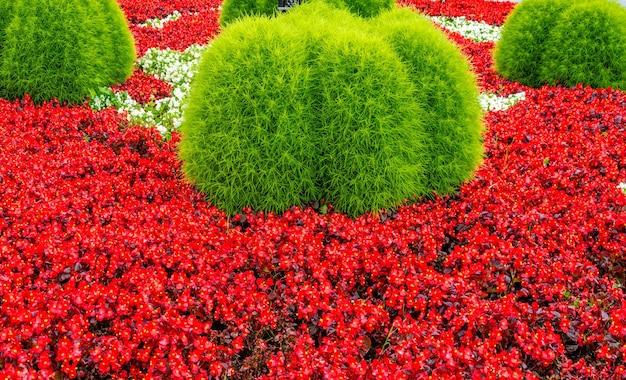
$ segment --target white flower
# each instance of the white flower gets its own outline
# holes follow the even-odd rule
[[[626,196],[626,182],[621,182],[618,186],[617,184],[617,188],[622,190],[622,193],[623,191]]]
[[[524,91],[519,93],[513,94],[508,97],[502,97],[495,94],[483,93],[479,95],[479,101],[482,108],[487,112],[492,111],[500,111],[505,110],[516,104],[520,101],[525,99],[525,95]]]
[[[501,28],[497,26],[493,26],[481,21],[481,22],[468,20],[464,17],[453,17],[431,16],[426,16],[431,20],[439,24],[444,28],[452,32],[455,32],[460,34],[467,38],[471,39],[478,42],[484,42],[489,41],[494,42],[499,40],[501,36]]]
[[[151,27],[159,29],[163,28],[164,24],[168,22],[176,20],[181,17],[181,15],[178,11],[174,11],[173,13],[161,19],[157,18],[149,19],[144,22],[144,23],[138,25],[141,27]]]

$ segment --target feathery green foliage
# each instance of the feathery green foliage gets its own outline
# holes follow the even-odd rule
[[[351,215],[393,207],[416,195],[426,193],[423,186],[424,146],[425,137],[421,123],[421,111],[414,100],[415,89],[409,78],[407,69],[389,44],[373,33],[363,33],[363,21],[342,17],[343,28],[324,32],[319,41],[320,51],[311,64],[316,80],[314,89],[316,109],[319,113],[315,137],[317,146],[321,149],[320,164],[318,171],[319,181],[324,197],[332,202],[336,209]],[[307,16],[308,12],[298,12],[295,16]]]
[[[568,86],[573,86],[580,83],[594,87],[608,87],[626,89],[626,10],[620,5],[610,1],[597,0],[584,3],[571,5],[562,15],[552,29],[543,54],[540,75],[542,82],[552,84],[559,82]]]
[[[219,20],[221,25],[225,26],[235,20],[245,16],[261,15],[272,16],[277,14],[278,0],[225,0],[222,5],[222,12]],[[347,9],[357,15],[364,17],[372,17],[377,15],[384,10],[391,9],[395,3],[395,0],[342,0],[332,1],[328,3],[334,7]]]
[[[277,0],[225,0],[222,4],[221,14],[219,20],[220,25],[225,26],[242,17],[247,16],[259,15],[272,16],[277,12],[278,3]]]
[[[3,14],[0,18],[0,96],[7,99],[13,99],[29,94],[34,102],[38,103],[56,98],[59,102],[79,103],[102,86],[125,80],[131,74],[134,61],[134,44],[125,20],[123,27],[115,18],[115,8],[121,12],[115,0],[40,0],[36,1],[24,0],[18,0],[10,3],[10,12],[4,12],[8,4],[0,5]],[[127,33],[125,42],[119,35]],[[132,51],[132,63],[128,64],[131,56],[127,51]],[[115,31],[122,27],[126,30],[119,33]],[[126,46],[116,49],[115,44]]]
[[[319,154],[312,140],[315,117],[310,93],[311,71],[305,63],[310,59],[306,42],[298,37],[297,30],[286,24],[276,25],[267,18],[259,18],[233,24],[218,37],[204,55],[194,82],[181,131],[185,137],[179,145],[180,155],[184,163],[183,170],[215,204],[232,214],[246,206],[269,211],[282,211],[293,205],[319,198],[320,194],[315,182],[314,166]]]
[[[102,13],[103,22],[99,22],[97,26],[102,29],[102,38],[98,39],[101,47],[111,47],[102,53],[107,72],[107,77],[106,85],[125,82],[132,74],[136,57],[135,42],[124,14],[117,0],[95,0],[97,6],[93,9],[99,9]]]
[[[545,42],[548,38],[550,30],[562,13],[568,6],[569,2],[574,0],[525,0],[516,6],[505,21],[502,31],[502,37],[496,45],[494,53],[495,68],[503,77],[534,87],[538,87],[542,84],[539,75],[540,68]]]
[[[293,205],[324,199],[332,203],[337,210],[353,216],[393,207],[433,191],[448,192],[470,177],[482,155],[480,116],[476,83],[462,54],[423,17],[405,10],[395,10],[369,21],[321,2],[311,1],[278,18],[262,17],[241,19],[226,28],[205,53],[194,81],[182,125],[179,152],[185,175],[219,207],[232,214],[247,206],[257,210],[281,212]],[[384,25],[392,26],[392,31],[383,33]],[[439,84],[450,88],[436,89]]]
[[[496,70],[506,78],[534,87],[549,84],[562,83],[568,85],[582,84],[600,87],[624,88],[626,76],[626,10],[618,4],[609,0],[525,0],[514,9],[505,22],[500,40],[496,46],[494,57]]]
[[[482,132],[482,113],[478,100],[479,93],[476,80],[470,69],[469,64],[457,47],[449,42],[445,35],[433,27],[430,21],[406,8],[383,13],[372,21],[378,34],[384,37],[393,47],[409,70],[410,77],[416,89],[415,100],[421,107],[425,122],[424,126],[429,138],[426,147],[427,157],[426,164],[427,188],[441,194],[451,193],[461,183],[470,178],[472,173],[480,163],[483,155]]]

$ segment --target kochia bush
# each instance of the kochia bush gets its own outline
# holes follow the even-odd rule
[[[13,99],[29,94],[34,102],[38,103],[55,98],[60,102],[79,103],[87,96],[94,93],[99,87],[123,81],[131,75],[135,57],[134,42],[119,6],[115,0],[89,0],[85,1],[71,0],[40,0],[36,1],[22,0],[13,1],[1,0],[0,8],[0,96],[7,99]]]
[[[494,57],[497,71],[506,78],[534,87],[543,85],[561,83],[571,87],[579,83],[596,87],[626,88],[626,9],[613,1],[601,0],[525,0],[513,10],[504,25],[501,39],[496,46]]]
[[[271,16],[277,13],[278,0],[225,0],[222,5],[222,10],[220,18],[220,24],[224,26],[242,17],[247,16],[260,15]],[[395,3],[395,0],[339,0],[330,2],[333,6],[347,9],[356,14],[363,17],[373,17],[385,10],[391,9]]]
[[[480,161],[482,154],[480,111],[475,80],[462,54],[424,18],[408,10],[395,9],[368,21],[320,2],[312,2],[300,6],[279,18],[248,18],[234,23],[223,31],[203,57],[193,85],[181,130],[183,136],[178,149],[186,176],[218,206],[233,214],[245,206],[260,210],[281,212],[292,206],[323,199],[332,203],[337,210],[352,216],[397,206],[417,196],[449,192],[469,177]]]

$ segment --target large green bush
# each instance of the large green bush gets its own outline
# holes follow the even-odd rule
[[[9,100],[29,94],[34,102],[38,103],[55,98],[60,102],[79,103],[100,87],[123,81],[131,75],[135,56],[133,40],[125,20],[115,0],[20,0],[8,2],[4,0],[0,8],[3,13],[0,19],[0,96]]]
[[[496,70],[506,78],[534,87],[549,84],[561,83],[572,86],[579,83],[599,87],[607,87],[624,88],[626,77],[626,10],[615,2],[606,0],[525,0],[514,9],[505,22],[502,33],[502,37],[496,46],[494,57]]]
[[[324,199],[332,203],[337,210],[353,216],[396,206],[413,197],[450,191],[470,177],[482,156],[480,113],[476,83],[462,54],[423,17],[406,10],[392,10],[368,21],[320,2],[313,1],[298,7],[279,18],[260,17],[243,19],[226,28],[205,53],[194,81],[185,114],[179,151],[186,177],[208,196],[214,204],[232,214],[247,206],[259,210],[281,212],[293,205]],[[385,24],[392,30],[382,32]],[[450,86],[438,90],[435,85]]]
[[[278,11],[278,0],[224,0],[219,21],[222,27],[244,16],[262,15],[269,16],[275,15]],[[336,7],[347,9],[356,14],[363,17],[373,17],[385,10],[391,9],[395,3],[395,0],[338,0],[334,1],[330,0],[329,3]]]

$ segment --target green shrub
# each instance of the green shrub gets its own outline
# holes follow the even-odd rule
[[[221,14],[219,19],[220,25],[225,26],[239,18],[246,16],[260,15],[273,16],[277,11],[278,4],[277,0],[225,0],[222,4]]]
[[[18,0],[11,3],[12,8],[7,17],[3,18],[0,45],[0,96],[9,100],[29,94],[34,102],[38,103],[56,98],[59,102],[79,103],[99,88],[127,78],[132,72],[132,62],[129,70],[130,50],[134,63],[134,44],[131,37],[124,40],[123,33],[130,33],[124,20],[124,32],[115,32],[122,26],[113,6],[120,8],[114,0],[40,0],[36,1]]]
[[[605,0],[525,0],[514,9],[505,22],[500,40],[494,52],[495,68],[504,77],[533,87],[560,82],[569,85],[581,83],[599,87],[613,86],[619,88],[623,88],[626,75],[626,64],[624,58],[626,54],[626,10],[616,3]]]
[[[414,96],[423,111],[424,126],[429,138],[427,142],[426,187],[440,194],[450,193],[461,183],[469,178],[481,161],[483,153],[481,118],[482,113],[478,100],[479,93],[475,78],[470,69],[470,65],[457,47],[449,42],[445,35],[433,27],[430,21],[406,8],[383,13],[372,21],[378,34],[384,37],[393,47],[409,70],[410,77],[417,90]]]
[[[316,144],[321,150],[318,172],[319,181],[324,197],[333,203],[336,209],[351,215],[398,206],[406,199],[426,192],[423,186],[424,148],[425,136],[422,129],[421,110],[414,100],[415,88],[410,80],[407,68],[389,44],[373,33],[363,33],[362,22],[347,23],[352,18],[342,17],[343,28],[330,29],[318,36],[319,54],[310,64],[316,79],[314,89],[316,108],[319,112],[315,137]],[[309,12],[299,12],[296,16],[307,16]]]
[[[321,2],[309,2],[278,18],[261,17],[243,19],[226,28],[205,53],[194,81],[182,125],[179,152],[185,175],[217,206],[232,214],[247,206],[257,210],[281,212],[293,205],[324,199],[332,203],[337,210],[353,216],[396,206],[432,191],[449,191],[470,177],[482,154],[480,139],[480,111],[476,84],[461,53],[422,16],[397,10],[368,21]],[[444,89],[427,87],[431,83],[451,87]],[[381,33],[386,22],[394,31]],[[444,176],[446,170],[452,170],[445,179],[433,179]],[[433,159],[445,167],[434,168]],[[442,78],[426,79],[431,74]],[[412,42],[423,47],[411,47]],[[431,38],[435,41],[430,52]]]
[[[275,15],[278,11],[278,0],[224,0],[222,7],[222,12],[219,20],[221,25],[225,26],[235,20],[244,16],[260,15],[271,16]],[[342,0],[334,1],[330,0],[329,4],[339,8],[345,8],[349,10],[353,13],[363,17],[372,17],[387,9],[391,9],[395,3],[395,0]]]
[[[101,16],[103,21],[98,23],[102,30],[102,36],[99,40],[100,46],[108,48],[101,53],[104,60],[107,75],[107,79],[105,85],[109,86],[113,84],[125,82],[132,74],[136,58],[136,54],[134,38],[130,31],[128,23],[121,8],[116,0],[95,0],[98,4],[93,8],[103,12]]]
[[[296,29],[284,23],[276,25],[265,17],[234,24],[215,39],[212,46],[204,55],[195,78],[181,131],[184,137],[179,146],[184,171],[215,204],[233,214],[245,206],[268,211],[282,211],[293,205],[321,197],[316,183],[314,167],[319,153],[311,138],[314,133],[315,116],[311,96],[311,72],[306,63],[310,59],[307,42],[299,38]]]
[[[566,10],[552,29],[548,40],[545,45],[540,74],[542,82],[552,84],[559,82],[568,86],[574,86],[579,83],[595,87],[609,87],[626,89],[626,9],[616,3],[608,1],[592,1],[573,5]]]

